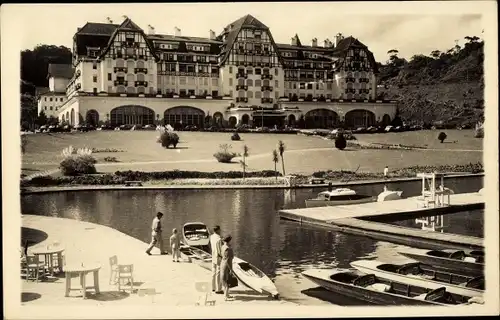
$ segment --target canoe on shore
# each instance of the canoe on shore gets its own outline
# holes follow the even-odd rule
[[[240,282],[247,287],[256,291],[263,294],[267,294],[276,299],[280,296],[275,285],[269,277],[263,272],[248,262],[234,256],[233,263],[233,272]]]
[[[179,249],[182,258],[190,262],[198,264],[202,267],[208,270],[211,270],[212,258],[210,254],[206,252],[201,249],[183,244],[182,243]]]
[[[359,260],[351,263],[351,266],[364,273],[370,274],[393,281],[401,282],[419,286],[424,286],[431,289],[437,289],[444,286],[448,292],[460,295],[475,297],[482,297],[484,293],[484,277],[468,277],[461,275],[438,270],[431,266],[420,263],[392,264],[374,260]]]
[[[473,254],[468,254],[464,251],[460,250],[433,250],[409,249],[398,253],[404,256],[417,261],[434,267],[439,270],[447,271],[471,277],[477,277],[484,276],[484,255],[477,254],[481,251],[468,251]]]
[[[357,270],[310,269],[302,273],[306,278],[320,286],[330,291],[356,299],[382,305],[432,305],[441,306],[464,305],[472,303],[483,303],[482,299],[475,297],[464,296],[453,294],[447,291],[445,287],[434,289],[393,281],[378,277],[373,274],[365,274]]]

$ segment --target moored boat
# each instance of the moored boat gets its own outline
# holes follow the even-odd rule
[[[462,296],[450,293],[443,287],[433,290],[429,288],[407,284],[380,278],[372,274],[365,274],[355,270],[310,269],[302,273],[306,278],[326,289],[330,291],[356,299],[378,304],[387,305],[439,305],[443,306],[468,304],[473,303],[480,303],[483,301],[475,297]]]
[[[189,222],[184,224],[182,230],[183,240],[186,245],[199,248],[205,251],[210,251],[209,245],[210,241],[209,238],[210,234],[207,227],[204,223],[200,222]]]
[[[233,273],[243,285],[260,293],[267,294],[271,296],[276,299],[279,297],[279,293],[275,285],[269,277],[263,272],[253,265],[248,262],[241,259],[237,257],[234,257],[233,262]]]
[[[478,297],[482,297],[484,292],[484,277],[468,277],[461,275],[438,270],[431,266],[420,263],[392,264],[374,260],[359,260],[351,263],[351,266],[364,273],[370,274],[393,281],[401,282],[419,286],[424,286],[431,289],[437,289],[444,286],[448,292],[465,296]]]
[[[316,198],[304,200],[307,208],[317,207],[332,206],[352,204],[357,204],[373,202],[377,201],[377,197],[366,195],[357,194],[354,190],[346,188],[336,188],[336,189],[324,191],[319,193]]]
[[[182,244],[179,249],[182,258],[190,262],[198,264],[202,267],[208,270],[211,270],[212,258],[211,254],[202,250],[198,248],[189,246],[184,244]]]
[[[469,254],[462,250],[432,250],[410,249],[399,253],[406,257],[407,257],[425,264],[431,265],[439,270],[446,270],[455,273],[471,277],[475,277],[484,276],[484,255],[479,254],[482,251],[469,251]]]

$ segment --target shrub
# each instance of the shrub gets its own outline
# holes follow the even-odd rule
[[[484,138],[484,127],[480,127],[475,129],[475,133],[474,137],[477,138]]]
[[[64,176],[74,176],[82,174],[92,174],[96,173],[95,163],[98,161],[92,156],[92,150],[89,148],[81,148],[75,151],[75,150],[71,145],[63,150],[62,154],[64,158],[61,162],[59,167]]]
[[[440,132],[437,139],[440,140],[440,141],[442,144],[447,137],[446,133],[444,132]]]
[[[344,150],[346,148],[347,144],[347,142],[343,135],[344,134],[339,134],[335,140],[335,147],[340,150]]]
[[[82,174],[92,174],[96,173],[96,169],[94,165],[96,161],[93,157],[89,156],[84,157],[69,157],[62,160],[60,164],[60,169],[64,176],[74,176]]]
[[[228,151],[231,147],[231,145],[225,144],[221,144],[220,146],[220,150],[216,153],[214,155],[218,162],[223,163],[230,163],[234,157],[238,156],[236,153]]]
[[[119,162],[116,157],[105,157],[104,160],[106,162]]]
[[[169,148],[170,144],[171,145],[175,148],[179,141],[179,136],[174,132],[170,131],[166,131],[162,133],[160,137],[160,141],[161,143],[164,148]]]
[[[232,134],[231,139],[233,141],[240,141],[241,139],[238,133],[236,132]]]

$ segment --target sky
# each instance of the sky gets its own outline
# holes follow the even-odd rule
[[[155,4],[115,4],[65,5],[53,4],[10,6],[3,13],[15,15],[21,31],[21,49],[32,49],[38,44],[62,45],[72,48],[72,38],[78,27],[82,27],[87,21],[105,23],[108,16],[116,23],[121,23],[125,14],[147,32],[149,23],[154,26],[156,33],[173,34],[175,26],[180,28],[182,35],[208,37],[210,28],[219,34],[227,24],[247,14],[251,14],[269,27],[276,42],[289,43],[296,32],[303,44],[311,44],[312,38],[317,38],[320,46],[326,38],[332,40],[337,33],[357,38],[373,52],[377,61],[384,62],[388,59],[387,50],[398,49],[400,56],[409,59],[416,54],[428,54],[435,49],[444,51],[454,46],[457,39],[463,45],[465,36],[482,36],[483,26],[478,4],[464,8],[463,4],[446,1],[440,6],[430,3],[402,5],[398,2],[376,3],[330,3],[326,2],[314,3],[183,3]]]

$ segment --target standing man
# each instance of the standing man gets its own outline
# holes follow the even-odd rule
[[[384,171],[384,178],[387,179],[388,179],[388,173],[389,171],[388,166],[385,166]]]
[[[152,250],[154,246],[158,243],[158,246],[162,255],[167,254],[167,252],[164,252],[163,247],[162,229],[161,225],[161,221],[160,221],[163,215],[163,213],[162,212],[158,212],[152,223],[152,240],[149,246],[146,251],[147,255],[151,255],[150,251]]]
[[[212,290],[217,294],[223,294],[221,283],[220,276],[220,266],[222,258],[221,243],[220,230],[220,226],[216,225],[213,229],[213,233],[210,237],[211,250],[212,256]]]

